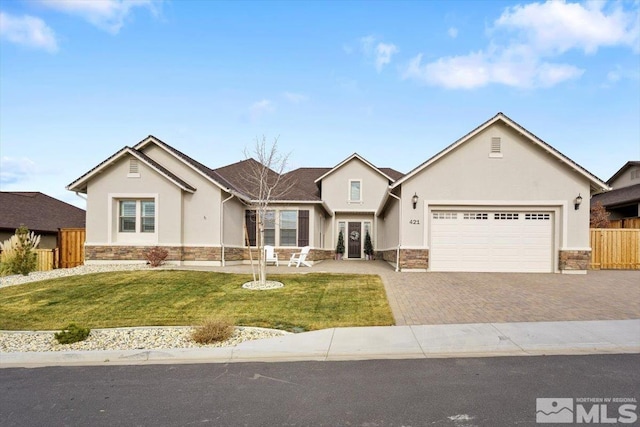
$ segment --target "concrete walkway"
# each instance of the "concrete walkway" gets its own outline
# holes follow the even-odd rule
[[[203,349],[135,350],[123,351],[84,351],[29,353],[0,353],[0,368],[17,367],[34,367],[58,365],[101,365],[124,364],[261,362],[296,361],[323,361],[418,358],[513,356],[596,354],[607,353],[640,353],[640,319],[637,320],[504,323],[338,328],[288,335],[275,338],[245,342],[235,347]]]

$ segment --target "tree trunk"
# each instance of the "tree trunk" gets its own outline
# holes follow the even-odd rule
[[[264,225],[263,221],[262,216],[258,214],[259,216],[258,220],[259,228],[259,233],[257,245],[258,251],[259,275],[259,283],[262,285],[266,284],[266,261],[264,257]]]

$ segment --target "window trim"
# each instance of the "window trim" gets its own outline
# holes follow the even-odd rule
[[[298,247],[298,213],[299,209],[282,209],[278,211],[278,217],[279,221],[278,226],[278,242],[280,247]],[[282,214],[286,212],[291,212],[293,216],[293,220],[295,221],[295,228],[282,228],[283,223]],[[295,230],[294,244],[283,244],[282,239],[282,230]]]
[[[265,211],[265,218],[263,219],[264,227],[264,240],[263,244],[265,245],[276,246],[277,237],[276,232],[277,226],[276,228],[277,220],[277,209],[269,209]],[[273,213],[273,227],[267,227],[267,216],[271,213]],[[267,230],[273,230],[273,242],[267,242],[267,238],[266,234]],[[256,242],[260,239],[257,239],[256,241]]]
[[[109,193],[107,196],[107,204],[108,208],[107,217],[107,240],[108,244],[121,245],[146,245],[158,243],[158,230],[160,222],[160,206],[158,193]],[[125,200],[136,201],[136,232],[119,232],[119,212],[120,202]],[[154,232],[141,232],[141,212],[140,201],[154,201],[155,205],[155,211]]]
[[[309,214],[307,220],[309,244],[311,242],[313,230],[311,229],[312,225],[311,221],[313,210],[307,209],[301,206],[277,207],[270,206],[273,208],[266,211],[269,212],[274,212],[274,240],[273,244],[266,242],[266,237],[264,244],[277,247],[294,248],[299,247],[300,233],[300,218],[299,216],[301,211],[307,211]],[[281,235],[281,212],[292,212],[292,219],[295,220],[295,242],[291,245],[287,244],[283,246]],[[247,212],[256,211],[255,209],[245,209],[244,219],[246,225]],[[253,245],[247,246],[246,239],[243,238],[243,247],[249,247],[254,248],[257,247]],[[258,236],[259,230],[256,223],[255,225],[256,233],[256,246],[258,242]],[[293,230],[293,228],[288,228],[287,230]],[[265,223],[265,232],[267,229]]]
[[[348,184],[348,190],[347,199],[348,203],[362,203],[363,201],[363,180],[361,179],[349,179]],[[353,199],[352,196],[352,183],[356,183],[355,182],[359,183],[359,199]]]

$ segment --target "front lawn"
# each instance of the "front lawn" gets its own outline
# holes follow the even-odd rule
[[[58,330],[73,322],[84,327],[99,328],[142,326],[193,325],[208,317],[225,317],[238,326],[253,326],[291,330],[298,327],[307,330],[352,326],[393,325],[394,322],[381,279],[374,275],[317,274],[274,275],[267,278],[284,282],[285,288],[262,291],[241,289],[242,284],[253,279],[250,275],[192,271],[145,270],[141,271],[115,272],[67,277],[14,286],[0,289],[0,330]]]

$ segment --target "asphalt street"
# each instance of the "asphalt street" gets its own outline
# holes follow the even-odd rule
[[[319,362],[206,364],[22,368],[0,369],[0,426],[46,426],[58,425],[81,426],[178,426],[199,425],[232,426],[485,426],[536,425],[537,398],[572,398],[576,402],[586,398],[622,398],[631,403],[640,400],[640,354],[557,356]],[[609,403],[608,417],[618,416],[618,404]],[[638,414],[637,402],[634,411]]]

